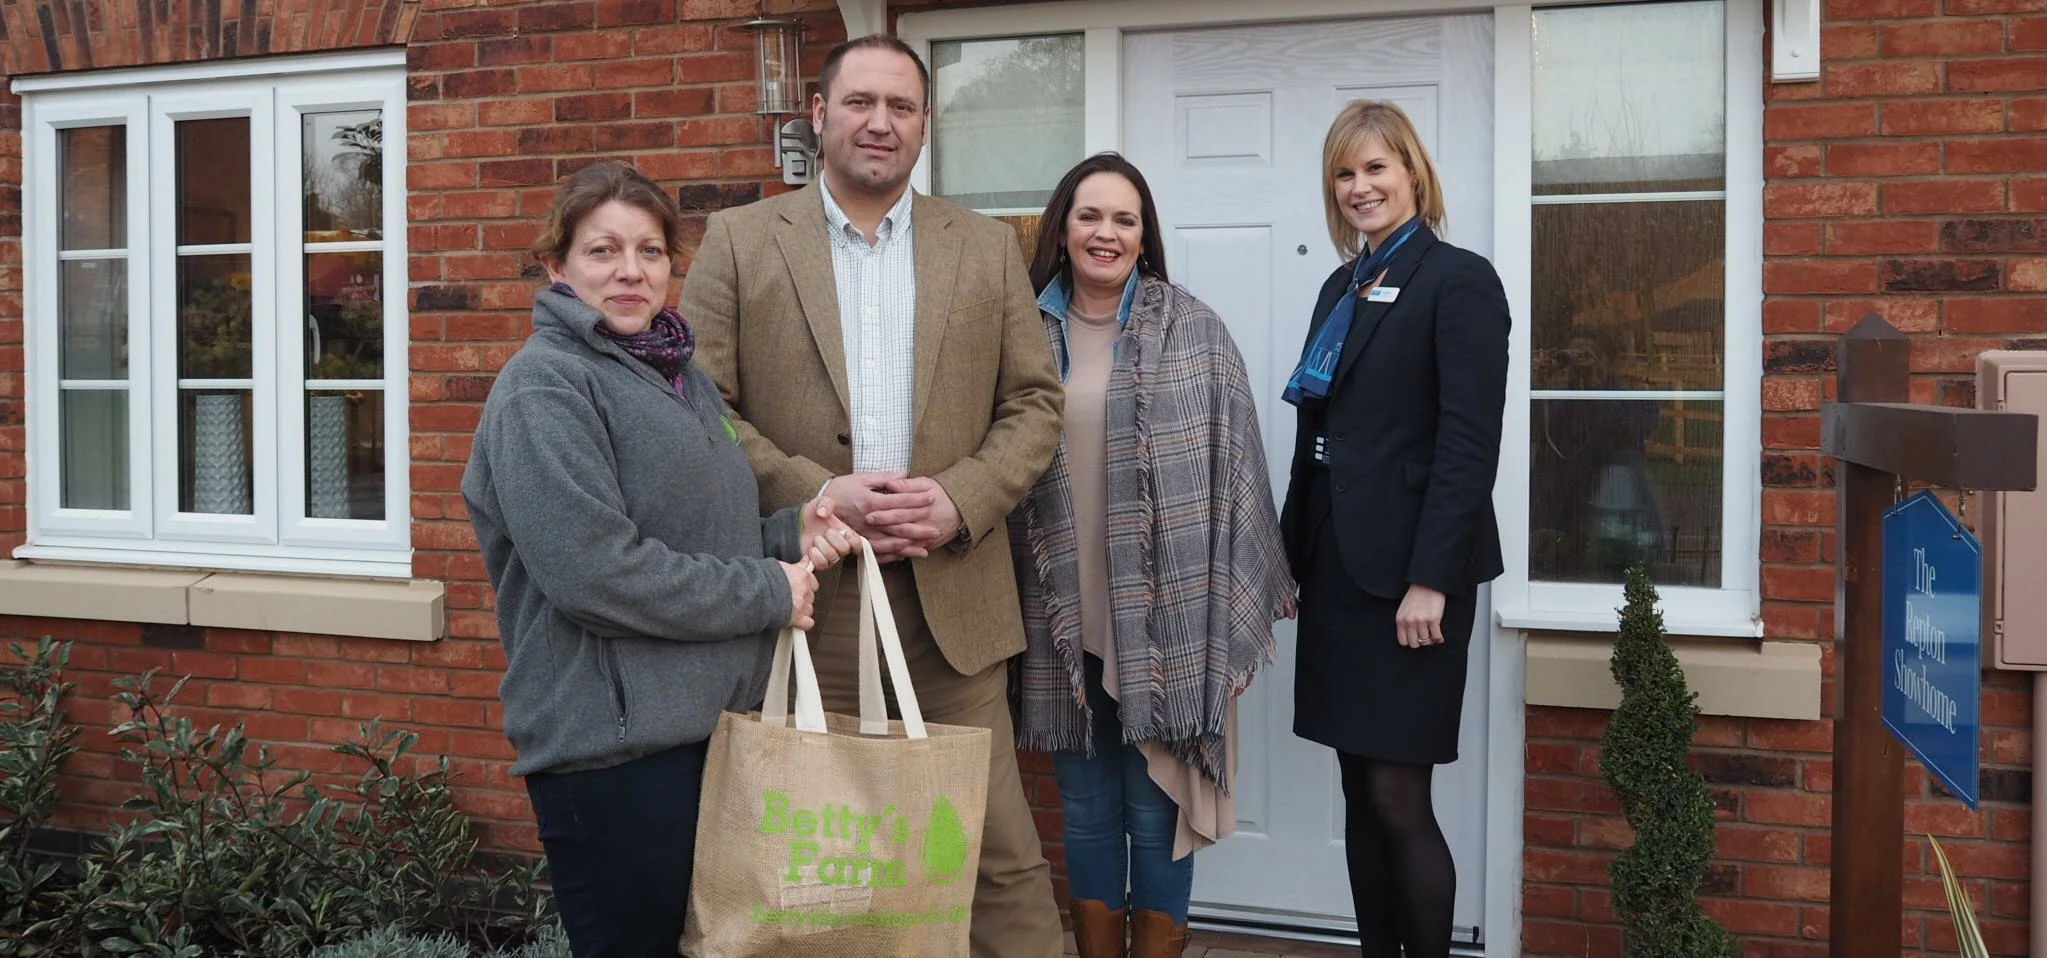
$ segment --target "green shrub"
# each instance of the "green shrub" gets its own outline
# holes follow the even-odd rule
[[[558,922],[550,921],[540,925],[531,939],[522,945],[506,950],[492,952],[491,958],[570,958],[569,944],[564,930]]]
[[[459,945],[480,950],[526,942],[542,918],[545,900],[535,889],[541,864],[493,870],[480,861],[467,818],[455,807],[448,763],[412,757],[416,735],[364,725],[358,739],[334,748],[364,768],[349,786],[315,787],[305,772],[283,774],[240,727],[199,729],[169,709],[185,682],[181,681],[159,696],[153,672],[117,681],[115,699],[130,715],[113,733],[123,745],[121,758],[138,770],[141,790],[122,807],[135,815],[77,861],[74,879],[61,887],[46,879],[25,912],[36,917],[19,936],[0,943],[0,955],[58,956],[144,955],[153,958],[295,958],[319,947],[376,932],[449,934]],[[62,693],[60,653],[43,652],[42,663],[10,672],[11,686],[47,689],[40,712],[53,712]],[[47,800],[55,793],[29,788],[27,773],[13,772],[0,788],[0,797],[17,791]],[[0,769],[35,768],[32,749],[16,749],[11,743]],[[69,739],[51,732],[36,741],[68,743]]]
[[[466,943],[450,934],[425,935],[412,933],[397,927],[385,927],[338,944],[322,947],[311,953],[307,958],[477,958],[478,954]],[[532,939],[516,948],[491,950],[485,958],[570,958],[567,940],[558,922],[549,922],[539,925]]]
[[[61,677],[69,659],[69,647],[44,638],[31,653],[18,644],[9,646],[18,664],[0,673],[0,815],[7,820],[0,827],[0,929],[21,929],[35,919],[34,906],[57,884],[59,865],[31,857],[29,840],[58,804],[57,774],[61,765],[75,751],[80,729],[68,724],[59,704],[73,686]],[[0,939],[0,955],[12,953],[12,939]]]
[[[473,958],[474,953],[468,945],[451,934],[421,935],[409,932],[397,927],[384,927],[342,943],[318,948],[308,958]]]
[[[1696,895],[1714,847],[1713,802],[1701,776],[1685,762],[1695,732],[1698,710],[1675,655],[1665,642],[1657,592],[1640,565],[1628,570],[1619,632],[1610,667],[1622,696],[1603,737],[1602,767],[1636,839],[1612,864],[1613,908],[1623,923],[1625,954],[1630,958],[1734,958],[1736,946],[1723,929],[1702,914]]]

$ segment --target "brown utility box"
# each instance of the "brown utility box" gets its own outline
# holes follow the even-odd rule
[[[1983,549],[1983,636],[1987,666],[2011,670],[2047,671],[2047,490],[2024,492],[1983,492],[1983,510],[1976,530]],[[2038,414],[2047,423],[2047,351],[1999,350],[1978,355],[1978,408]],[[2035,469],[2047,478],[2047,444],[2041,444]]]

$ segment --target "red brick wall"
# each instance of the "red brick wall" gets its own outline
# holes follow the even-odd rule
[[[493,377],[526,336],[538,273],[524,254],[560,178],[597,159],[625,159],[678,193],[695,242],[707,213],[784,190],[767,145],[767,122],[751,113],[755,73],[752,35],[734,25],[757,14],[758,0],[548,0],[480,6],[457,0],[284,0],[238,8],[230,0],[220,21],[178,20],[142,36],[96,15],[76,31],[69,4],[41,1],[0,8],[0,48],[13,75],[396,43],[408,45],[408,211],[411,278],[410,408],[415,576],[446,582],[449,638],[435,644],[227,630],[148,629],[132,624],[0,617],[0,639],[48,636],[79,642],[72,663],[81,687],[70,711],[94,728],[65,783],[66,825],[94,829],[111,820],[127,786],[105,730],[120,720],[109,700],[115,678],[152,668],[195,678],[180,700],[201,724],[242,722],[290,768],[339,772],[327,746],[348,739],[368,718],[421,732],[420,753],[451,756],[464,784],[457,795],[494,845],[537,849],[523,785],[510,777],[495,688],[503,663],[487,579],[458,489],[475,424]],[[24,539],[19,102],[0,81],[0,548],[10,550]],[[832,0],[774,3],[773,12],[804,16],[807,72],[814,77],[825,50],[845,36]],[[1056,792],[1043,757],[1027,758],[1026,781],[1057,856]],[[45,15],[57,26],[47,43],[40,23]]]
[[[447,582],[450,638],[432,645],[220,630],[147,629],[125,624],[0,618],[0,635],[75,638],[82,694],[73,714],[103,728],[115,718],[105,700],[113,677],[155,667],[196,677],[185,697],[205,720],[246,721],[293,766],[328,768],[326,748],[372,716],[422,731],[422,750],[455,756],[464,802],[499,845],[532,848],[532,829],[520,784],[507,778],[494,689],[500,664],[488,591],[456,486],[490,377],[523,338],[534,277],[521,254],[558,178],[596,157],[625,157],[677,191],[693,218],[777,190],[763,121],[746,112],[752,95],[750,37],[732,26],[758,10],[755,0],[553,0],[470,6],[465,0],[282,0],[223,4],[220,22],[128,23],[145,5],[109,4],[75,21],[78,5],[35,0],[0,8],[0,70],[28,73],[409,41],[413,484],[417,575]],[[1870,0],[1832,0],[1822,83],[1770,87],[1767,160],[1764,615],[1772,637],[1830,642],[1832,494],[1818,444],[1817,408],[1830,380],[1829,337],[1875,310],[1917,337],[1916,399],[1967,404],[1971,357],[1982,348],[2047,341],[2047,16],[2040,0],[1945,0]],[[1722,831],[1708,905],[1758,956],[1824,953],[1830,732],[1827,724],[1707,719],[1698,757],[1721,802]],[[1525,950],[1533,956],[1617,954],[1604,867],[1627,836],[1596,773],[1602,712],[1529,709]],[[1985,814],[1971,815],[1911,773],[1909,827],[1949,837],[2000,954],[2023,954],[2030,697],[2017,679],[1994,677],[1986,703]],[[0,548],[23,536],[19,107],[0,84]],[[65,786],[78,826],[104,823],[122,792],[107,741],[95,733]],[[1922,844],[1908,849],[1909,942],[1938,949],[1952,942]],[[772,8],[805,15],[810,68],[841,31],[830,0],[794,0]],[[1056,792],[1041,756],[1026,758],[1026,779],[1057,862]]]
[[[1834,549],[1831,465],[1818,452],[1820,403],[1832,393],[1832,338],[1869,313],[1879,313],[1914,338],[1914,401],[1972,405],[1974,355],[1988,348],[2047,348],[2047,5],[2037,0],[1830,0],[1826,7],[1821,82],[1768,86],[1766,115],[1763,615],[1770,637],[1825,644],[1828,709],[1832,709]],[[1826,954],[1832,724],[1710,718],[1701,722],[1697,759],[1719,802],[1719,848],[1707,893],[1707,909],[1741,938],[1750,957]],[[1598,775],[1598,742],[1606,713],[1533,707],[1528,713],[1524,947],[1530,955],[1617,956],[1620,938],[1610,910],[1606,864],[1631,839]],[[2025,955],[2031,793],[2030,684],[2024,676],[1992,674],[1985,680],[1982,814],[1972,814],[1908,760],[1906,831],[1938,836],[1968,883],[1994,954]],[[1956,953],[1937,873],[1924,839],[1913,838],[1904,852],[1907,950]]]

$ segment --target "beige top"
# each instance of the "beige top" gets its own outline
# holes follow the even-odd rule
[[[1066,452],[1073,503],[1084,651],[1103,660],[1104,687],[1112,698],[1118,697],[1117,657],[1111,621],[1107,551],[1106,399],[1116,343],[1122,332],[1116,316],[1092,317],[1069,307],[1066,334],[1069,363],[1064,417]],[[1198,769],[1177,759],[1159,742],[1143,742],[1138,746],[1147,759],[1148,774],[1180,809],[1174,852],[1176,861],[1233,833],[1237,822],[1234,797],[1203,777]],[[1228,779],[1233,782],[1237,763],[1236,702],[1228,706],[1225,747]],[[1097,748],[1114,747],[1116,743],[1096,743]]]

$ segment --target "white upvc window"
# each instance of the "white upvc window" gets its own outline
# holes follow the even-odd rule
[[[1659,585],[1667,625],[1675,635],[1759,636],[1763,33],[1762,0],[1690,0],[1621,4],[1566,0],[1550,5],[1494,5],[1494,259],[1516,318],[1496,504],[1508,566],[1491,591],[1494,615],[1505,628],[1613,631],[1621,602],[1620,569],[1643,560]],[[905,38],[928,56],[937,86],[932,146],[918,164],[915,185],[1016,223],[1028,235],[1045,196],[1074,159],[1102,150],[1123,150],[1124,35],[1132,31],[1469,10],[1440,0],[1265,0],[1193,4],[1160,0],[1094,0],[909,13],[898,24]],[[992,121],[1005,115],[1032,128],[1029,137]]]
[[[26,312],[29,542],[15,553],[24,558],[281,572],[410,576],[403,53],[381,52],[91,73],[15,81],[24,103]]]
[[[1497,496],[1509,570],[1493,587],[1496,613],[1504,625],[1527,628],[1612,630],[1625,567],[1640,562],[1658,585],[1666,621],[1672,633],[1758,637],[1761,347],[1762,16],[1756,0],[1677,0],[1671,2],[1501,9],[1497,18],[1499,263],[1517,321],[1500,474],[1526,491]]]

